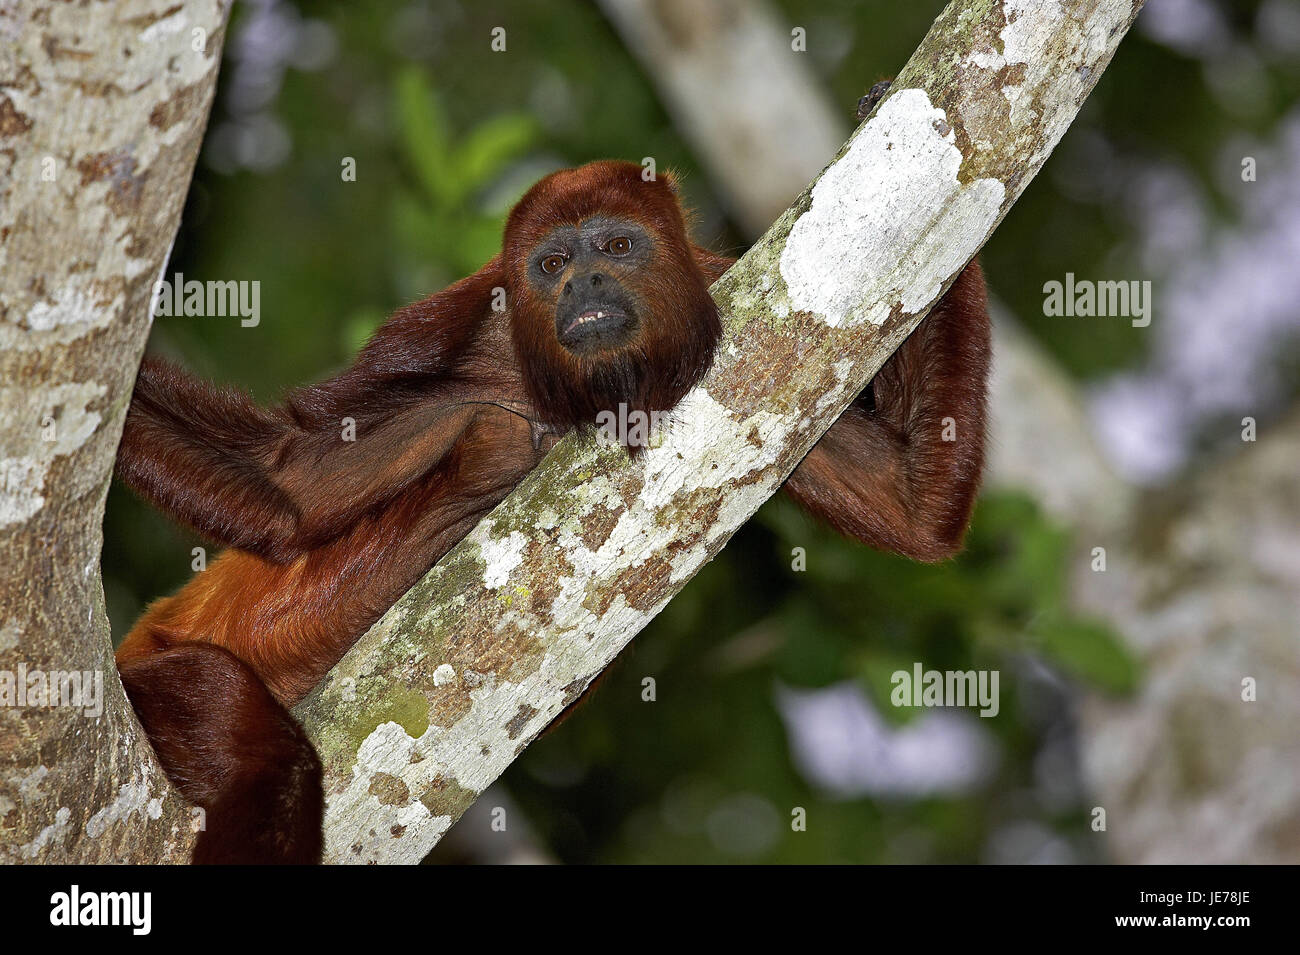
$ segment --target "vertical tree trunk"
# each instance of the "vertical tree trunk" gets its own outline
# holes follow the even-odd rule
[[[190,811],[164,778],[123,694],[113,661],[99,571],[104,502],[124,414],[149,326],[149,300],[174,238],[214,91],[229,0],[148,0],[79,4],[45,0],[20,0],[0,6],[0,161],[4,183],[0,209],[0,862],[185,861],[193,840]],[[57,700],[46,699],[44,686],[52,684]]]

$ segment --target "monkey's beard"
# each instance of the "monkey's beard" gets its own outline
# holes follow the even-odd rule
[[[612,414],[617,421],[627,421],[635,411],[654,421],[654,413],[669,412],[709,371],[721,325],[711,299],[706,296],[697,316],[682,316],[685,332],[651,334],[644,325],[634,340],[624,347],[579,356],[567,350],[552,336],[537,335],[532,343],[516,338],[516,349],[530,398],[541,419],[561,432],[594,429],[602,415]],[[643,448],[628,443],[628,453],[635,455]]]

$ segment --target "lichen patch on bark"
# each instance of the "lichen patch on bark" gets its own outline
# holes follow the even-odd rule
[[[943,110],[934,107],[923,89],[901,89],[892,92],[857,133],[846,151],[812,189],[812,205],[793,227],[781,257],[781,271],[793,307],[820,315],[834,328],[864,322],[882,326],[896,304],[910,315],[929,307],[944,283],[967,262],[970,245],[982,242],[1001,211],[1004,189],[999,180],[983,178],[963,184],[958,175],[964,158]]]

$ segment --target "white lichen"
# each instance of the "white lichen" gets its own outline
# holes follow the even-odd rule
[[[496,590],[508,581],[512,570],[521,564],[523,557],[523,549],[528,539],[518,531],[512,531],[506,538],[486,537],[480,541],[480,554],[485,563],[483,578],[485,586]]]
[[[149,803],[152,798],[149,785],[142,780],[133,780],[121,785],[118,794],[112,802],[92,815],[86,824],[86,834],[92,838],[97,838],[107,831],[109,827],[126,819],[135,812],[143,812],[147,817]]]
[[[11,424],[5,431],[0,467],[0,528],[26,521],[45,505],[44,487],[47,475],[56,458],[74,453],[95,433],[101,421],[100,413],[88,409],[88,405],[106,394],[106,387],[96,382],[81,382],[32,388],[0,388],[0,407],[4,407]]]
[[[919,313],[938,296],[944,282],[960,269],[992,228],[1006,192],[999,180],[983,178],[964,184],[957,178],[963,159],[943,110],[933,106],[924,90],[906,89],[892,93],[854,138],[847,152],[827,170],[812,191],[812,205],[795,223],[781,256],[780,267],[793,307],[819,315],[833,327],[863,323],[882,324],[896,305],[909,315]]]
[[[54,823],[45,827],[29,842],[20,847],[20,855],[29,859],[34,859],[50,844],[61,841],[69,834],[70,830],[71,811],[69,807],[61,807],[56,811]]]
[[[173,36],[184,30],[189,21],[183,9],[178,8],[176,12],[151,24],[140,33],[139,40],[143,43],[154,43],[164,38]]]

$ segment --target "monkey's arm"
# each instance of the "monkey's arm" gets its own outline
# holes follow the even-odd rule
[[[147,358],[139,374],[117,458],[117,473],[132,489],[168,515],[222,544],[248,550],[275,562],[283,562],[344,532],[369,508],[391,497],[435,467],[455,444],[478,412],[476,405],[424,402],[371,420],[357,413],[355,440],[344,440],[344,422],[306,428],[284,410],[263,410],[238,390],[218,388],[161,361]]]
[[[971,262],[928,315],[791,475],[783,489],[803,508],[838,531],[874,547],[924,561],[943,560],[959,551],[979,485],[984,459],[986,383],[990,360],[990,330],[983,279],[978,264]]]

